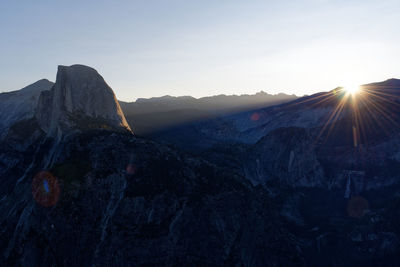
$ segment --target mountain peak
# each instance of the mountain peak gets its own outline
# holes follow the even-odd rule
[[[68,66],[62,65],[58,65],[58,69],[57,76],[58,79],[58,75],[63,75],[68,74],[72,76],[78,77],[82,77],[87,76],[85,77],[94,76],[100,76],[98,72],[95,69],[85,65],[77,64],[73,64],[75,65]]]
[[[10,92],[0,93],[0,132],[6,134],[6,130],[15,123],[19,121],[31,118],[35,111],[40,94],[44,91],[47,91],[51,89],[53,85],[53,83],[45,79],[42,79],[31,84],[19,90]]]
[[[94,69],[88,66],[80,65],[64,66],[60,65],[58,68],[56,82],[50,91],[43,92],[40,96],[37,110],[35,115],[42,129],[50,136],[59,136],[69,130],[75,129],[100,128],[118,130],[131,130],[121,109],[113,91],[107,84],[99,73]]]
[[[380,88],[385,87],[389,89],[390,88],[400,88],[400,79],[393,78],[380,82],[372,83],[363,85],[363,87],[376,87]]]
[[[32,84],[27,86],[20,90],[20,91],[28,88],[31,89],[35,88],[40,87],[41,89],[50,87],[54,85],[55,84],[47,79],[41,79],[37,81]]]

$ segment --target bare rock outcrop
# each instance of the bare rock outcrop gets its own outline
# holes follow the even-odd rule
[[[92,68],[81,65],[73,65],[71,66],[59,66],[57,74],[56,82],[50,91],[43,92],[40,96],[35,116],[40,126],[49,136],[58,137],[71,130],[90,129],[100,129],[98,128],[126,131],[131,131],[113,91],[107,84],[99,73]]]

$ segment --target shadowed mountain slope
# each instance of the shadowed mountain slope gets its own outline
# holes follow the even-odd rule
[[[0,262],[12,266],[158,266],[184,265],[206,266],[239,265],[282,265],[301,264],[303,260],[295,238],[287,231],[281,222],[278,207],[262,188],[255,188],[244,178],[228,169],[218,167],[205,160],[154,142],[136,137],[126,129],[112,91],[94,70],[84,66],[59,67],[56,84],[51,90],[42,92],[34,118],[17,122],[11,126],[7,134],[0,142],[0,212],[5,215],[0,218]],[[82,127],[69,115],[76,115],[87,119]],[[109,127],[88,127],[96,124],[100,117]]]
[[[34,117],[12,122],[0,141],[0,212],[5,215],[0,218],[0,262],[10,266],[375,266],[397,266],[400,262],[400,194],[400,135],[397,127],[398,111],[397,80],[364,86],[356,101],[341,89],[302,98],[280,105],[227,115],[189,125],[181,125],[168,133],[170,145],[135,136],[127,129],[112,91],[94,70],[82,65],[59,70],[56,84],[51,90],[43,91]],[[378,131],[365,130],[377,125],[381,126]],[[94,99],[89,96],[98,91],[100,96]],[[84,117],[85,121],[77,120],[73,115]],[[184,153],[180,147],[195,153]],[[165,141],[160,134],[157,141]]]
[[[221,95],[201,98],[197,99],[189,96],[177,97],[168,96],[146,99],[139,99],[135,102],[128,103],[119,101],[129,124],[134,125],[134,132],[140,135],[147,135],[173,126],[213,118],[223,115],[230,114],[246,110],[274,105],[290,101],[297,98],[296,96],[283,94],[271,95],[264,92],[260,92],[253,95]]]
[[[49,90],[55,84],[45,79],[42,79],[20,90],[11,92],[1,93],[0,96],[0,136],[6,133],[8,128],[16,122],[21,120],[33,118],[41,92]]]

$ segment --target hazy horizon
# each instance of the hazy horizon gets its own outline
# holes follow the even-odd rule
[[[18,90],[37,80],[44,78],[54,81],[58,65],[84,64],[95,68],[114,90],[118,98],[124,101],[168,95],[175,96],[189,95],[197,98],[222,94],[231,95],[252,94],[262,91],[272,94],[282,93],[300,96],[333,89],[342,86],[377,82],[400,76],[400,53],[396,47],[400,38],[396,33],[400,23],[397,17],[400,7],[399,1],[343,1],[310,0],[285,3],[278,1],[228,1],[192,3],[184,1],[162,2],[117,1],[110,5],[106,1],[55,3],[48,1],[35,2],[23,1],[0,4],[0,31],[7,41],[0,44],[3,64],[0,68],[1,92]]]
[[[283,92],[279,92],[273,93],[263,90],[261,90],[249,93],[219,93],[212,95],[208,95],[196,96],[185,94],[187,95],[177,95],[171,94],[157,95],[145,97],[135,97],[133,96],[128,99],[122,99],[116,94],[118,101],[122,101],[127,103],[136,101],[139,99],[150,99],[155,98],[172,97],[176,98],[183,97],[191,97],[197,99],[205,98],[209,97],[226,96],[253,96],[260,93],[264,93],[272,96],[276,96],[282,94],[289,96],[302,97],[309,96],[316,93],[324,92],[328,92],[338,88],[343,85],[339,85],[332,88],[323,90],[316,91],[310,94],[298,95],[294,93],[292,94]],[[47,78],[43,78],[38,80],[14,90],[0,91],[0,93],[7,92],[11,92],[20,90],[37,82],[41,80],[47,80],[50,82],[55,83],[55,81]],[[395,77],[389,77],[385,79],[378,81],[373,81],[366,83],[361,83],[356,85],[360,85],[358,86],[367,85],[370,83],[383,82],[392,79],[400,80],[399,78]],[[115,92],[114,88],[112,88],[114,91]],[[350,84],[353,85],[355,84]]]

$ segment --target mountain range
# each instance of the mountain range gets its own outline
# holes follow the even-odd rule
[[[146,136],[172,127],[178,125],[190,123],[218,117],[222,115],[237,113],[243,111],[274,105],[290,101],[298,98],[294,95],[278,94],[272,95],[262,91],[253,95],[220,95],[201,98],[197,99],[189,96],[175,97],[170,96],[156,97],[148,99],[139,98],[134,102],[119,102],[129,124],[133,125],[134,131],[137,134]]]
[[[259,93],[254,96],[219,96],[202,99],[165,97],[126,103],[117,100],[115,94],[96,70],[83,65],[59,66],[55,83],[41,80],[18,91],[0,94],[0,212],[0,262],[10,266],[359,266],[397,266],[400,262],[400,181],[400,80],[394,79],[362,86],[359,93],[352,95],[342,88],[303,97]],[[154,127],[149,122],[166,113]]]

